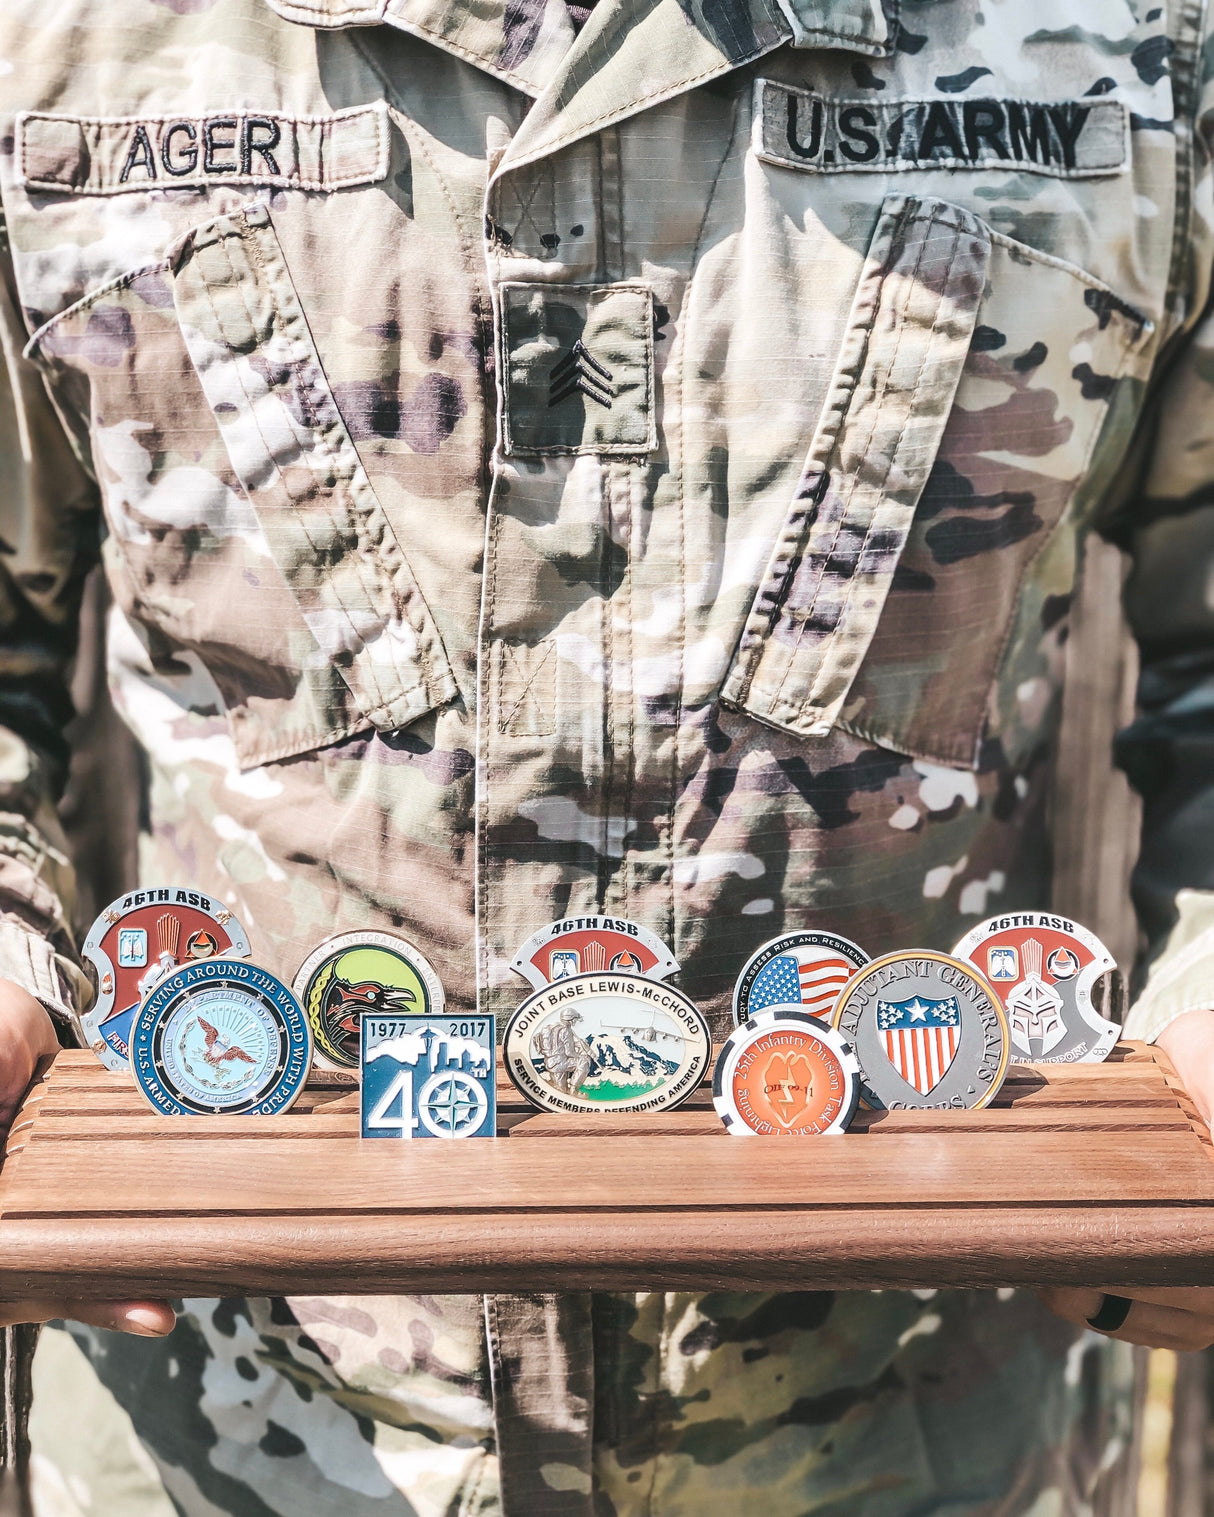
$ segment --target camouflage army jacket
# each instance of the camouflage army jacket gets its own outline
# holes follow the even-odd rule
[[[1088,528],[1117,529],[1140,556],[1132,600],[1151,674],[1132,755],[1152,798],[1142,894],[1160,954],[1136,1024],[1146,1034],[1205,997],[1214,933],[1203,767],[1209,775],[1214,338],[1204,324],[1212,249],[1204,5],[1193,0],[601,0],[581,32],[564,0],[5,0],[0,26],[6,490],[0,503],[4,828],[0,968],[68,1016],[80,995],[69,932],[70,882],[51,813],[80,580],[100,552],[114,596],[112,688],[149,761],[145,878],[188,881],[232,903],[263,961],[287,973],[335,926],[401,929],[437,964],[453,1003],[510,1011],[521,992],[507,965],[518,942],[551,917],[602,910],[639,919],[672,943],[686,989],[721,1025],[743,955],[785,926],[833,926],[870,948],[949,947],[981,914],[1048,902],[1050,853],[1045,811],[1077,548]],[[769,1513],[979,1511],[1078,1509],[1125,1445],[1116,1353],[1080,1347],[1022,1298],[796,1297],[560,1297],[200,1306],[171,1344],[91,1347],[187,1511],[371,1510],[399,1489],[418,1512],[735,1512],[760,1488]]]

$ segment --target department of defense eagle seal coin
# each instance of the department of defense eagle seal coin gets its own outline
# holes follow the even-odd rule
[[[83,943],[83,952],[96,969],[98,984],[97,1000],[81,1022],[90,1046],[104,1065],[113,1070],[129,1070],[129,1029],[140,1003],[160,979],[179,966],[226,955],[242,957],[249,953],[249,943],[243,928],[223,903],[197,890],[174,887],[160,887],[130,892],[107,905],[94,922]]]
[[[537,931],[520,947],[510,966],[537,990],[550,983],[582,973],[605,972],[632,974],[662,981],[680,968],[666,944],[650,930],[626,919],[601,916],[586,916],[560,919]]]
[[[158,984],[136,1013],[131,1030],[131,1068],[138,1086],[155,1111],[169,1115],[216,1114],[275,1115],[288,1109],[302,1090],[311,1064],[312,1042],[307,1020],[291,990],[267,970],[243,960],[212,959],[175,970]]]
[[[1108,949],[1089,930],[1054,912],[1016,912],[993,917],[971,930],[956,946],[954,954],[973,963],[986,978],[1006,1009],[1010,1027],[1013,1062],[1098,1062],[1108,1058],[1121,1029],[1096,1011],[1092,992],[1099,978],[1118,967]]]
[[[853,977],[837,1002],[832,1024],[852,1045],[861,1066],[861,1099],[875,1109],[932,1108],[982,1108],[994,1098],[1006,1075],[1011,1039],[1002,1002],[971,963],[936,952],[920,950],[885,955],[870,962]]]
[[[730,1135],[807,1136],[843,1133],[850,1122],[859,1099],[860,1067],[850,1044],[836,1031],[794,1006],[759,1011],[734,1030],[722,1047],[713,1074],[713,1103]]]
[[[502,1048],[507,1071],[520,1092],[541,1109],[560,1113],[654,1111],[675,1107],[690,1095],[706,1073],[712,1051],[708,1025],[694,1004],[682,993],[662,983],[629,974],[583,974],[561,980],[530,995],[506,1025]]]
[[[380,931],[351,931],[332,938],[321,944],[302,964],[294,977],[293,990],[306,1011],[318,1053],[324,1062],[341,1070],[359,1067],[361,1018],[367,1014],[441,1014],[445,1003],[443,987],[435,970],[420,952],[404,940]]]
[[[851,940],[829,931],[792,931],[763,945],[747,962],[737,980],[733,994],[734,1025],[739,1025],[754,1013],[773,1005],[800,1005],[806,1012],[829,1022],[837,997],[855,972],[869,962],[869,955]]]

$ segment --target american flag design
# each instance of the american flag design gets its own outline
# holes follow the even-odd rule
[[[941,1081],[954,1060],[960,1040],[961,1016],[956,997],[934,1000],[917,995],[901,1002],[878,1001],[877,1026],[888,1059],[904,1080],[923,1096],[927,1096]]]
[[[856,970],[856,965],[840,955],[824,950],[817,956],[811,947],[798,952],[776,955],[756,975],[747,999],[746,1012],[748,1016],[769,1006],[801,1004],[808,1014],[826,1019],[830,1017],[839,994]]]

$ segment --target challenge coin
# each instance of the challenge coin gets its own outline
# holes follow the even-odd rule
[[[184,966],[161,980],[136,1013],[131,1029],[131,1068],[139,1088],[154,1109],[166,1115],[217,1114],[273,1115],[288,1109],[303,1088],[311,1064],[312,1042],[306,1017],[290,989],[268,971],[246,961],[217,959]]]
[[[791,932],[766,943],[749,960],[738,977],[733,994],[734,1025],[739,1025],[754,1013],[774,1005],[800,1005],[807,1013],[828,1021],[841,991],[855,972],[869,962],[869,955],[851,940],[834,933],[808,930]]]
[[[386,1016],[364,1014],[361,1024],[361,1136],[365,1138],[425,1138],[458,1139],[496,1136],[494,1017],[485,1015],[457,1016],[422,1015]]]
[[[982,1108],[994,1098],[1006,1075],[1011,1039],[1002,1002],[971,963],[937,952],[918,950],[891,954],[873,960],[853,977],[837,1002],[832,1024],[852,1044],[861,1067],[861,1099],[875,1109],[930,1108]]]
[[[170,886],[130,892],[114,901],[97,917],[84,940],[83,952],[97,970],[98,988],[96,1002],[81,1020],[89,1045],[104,1065],[113,1070],[129,1070],[130,1026],[140,1003],[166,974],[179,966],[226,955],[242,957],[250,952],[246,932],[223,903],[199,891]]]
[[[990,918],[966,934],[954,950],[956,956],[972,962],[986,978],[1006,1009],[1011,1034],[1013,1062],[1098,1062],[1106,1059],[1116,1042],[1121,1028],[1098,1013],[1093,1002],[1093,987],[1102,976],[1118,966],[1107,948],[1089,930],[1053,912],[1018,912]]]
[[[539,930],[521,946],[510,966],[537,990],[550,983],[584,973],[633,974],[661,981],[680,969],[666,944],[649,930],[626,919],[598,916],[560,919]]]
[[[723,1045],[713,1073],[713,1103],[730,1135],[807,1136],[842,1133],[851,1121],[859,1098],[860,1066],[850,1045],[839,1033],[796,1007],[761,1010],[736,1028]]]
[[[664,984],[629,974],[584,974],[563,979],[532,994],[516,1011],[505,1028],[503,1051],[507,1071],[520,1092],[537,1106],[551,1112],[593,1112],[654,1111],[676,1107],[694,1091],[708,1069],[712,1042],[707,1024],[696,1006],[682,993]]]
[[[405,940],[378,931],[344,933],[323,943],[301,964],[292,986],[308,1017],[317,1049],[325,1063],[341,1069],[358,1068],[360,1053],[360,1021],[368,1012],[421,1014],[442,1013],[445,997],[440,979],[425,957]]]

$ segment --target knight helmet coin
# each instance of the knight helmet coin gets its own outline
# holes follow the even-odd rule
[[[828,931],[793,931],[768,941],[749,958],[736,982],[733,994],[734,1025],[739,1025],[752,1015],[772,1005],[799,1005],[809,1014],[829,1021],[839,994],[856,971],[869,962],[869,955],[850,939]]]
[[[592,1112],[655,1111],[676,1107],[694,1091],[707,1071],[711,1055],[711,1035],[702,1014],[688,998],[673,988],[638,975],[589,973],[564,978],[531,994],[511,1017],[504,1032],[503,1051],[507,1071],[520,1092],[535,1105],[550,1112]]]
[[[861,1099],[874,1109],[939,1108],[982,1108],[992,1100],[1003,1082],[1009,1061],[1010,1035],[1004,1007],[995,992],[971,963],[931,950],[916,950],[880,956],[856,973],[838,1000],[832,1024],[851,1043],[861,1066]]]
[[[510,966],[537,990],[553,982],[579,974],[607,972],[633,974],[661,981],[680,969],[666,944],[650,930],[626,919],[603,916],[584,916],[559,919],[536,932],[520,947]]]
[[[320,1061],[340,1069],[356,1069],[360,1064],[360,1021],[366,1013],[397,1014],[435,1014],[443,1012],[445,1001],[441,980],[427,959],[406,940],[378,931],[351,931],[326,940],[304,961],[294,977],[293,988],[309,1019]]]
[[[1010,1027],[1012,1062],[1097,1062],[1108,1058],[1121,1029],[1096,1010],[1092,992],[1099,978],[1117,967],[1112,954],[1089,930],[1058,914],[1043,912],[1016,912],[990,918],[966,934],[954,949],[955,956],[972,962],[992,986],[1006,1010]]]
[[[713,1104],[730,1135],[809,1136],[843,1133],[851,1121],[859,1098],[860,1066],[851,1047],[839,1033],[794,1005],[758,1011],[734,1030],[723,1044],[713,1074]]]
[[[206,959],[175,970],[159,982],[135,1014],[130,1033],[131,1069],[140,1090],[154,1110],[167,1115],[275,1115],[288,1109],[302,1090],[311,1064],[312,1041],[307,1019],[291,990],[269,971],[250,962],[220,957]]]
[[[84,940],[83,953],[97,971],[97,1000],[81,1020],[89,1045],[104,1065],[113,1070],[129,1070],[130,1026],[140,1003],[163,977],[177,967],[221,955],[244,957],[249,953],[249,943],[243,928],[223,903],[197,890],[174,887],[160,887],[130,892],[112,902],[97,917]]]

